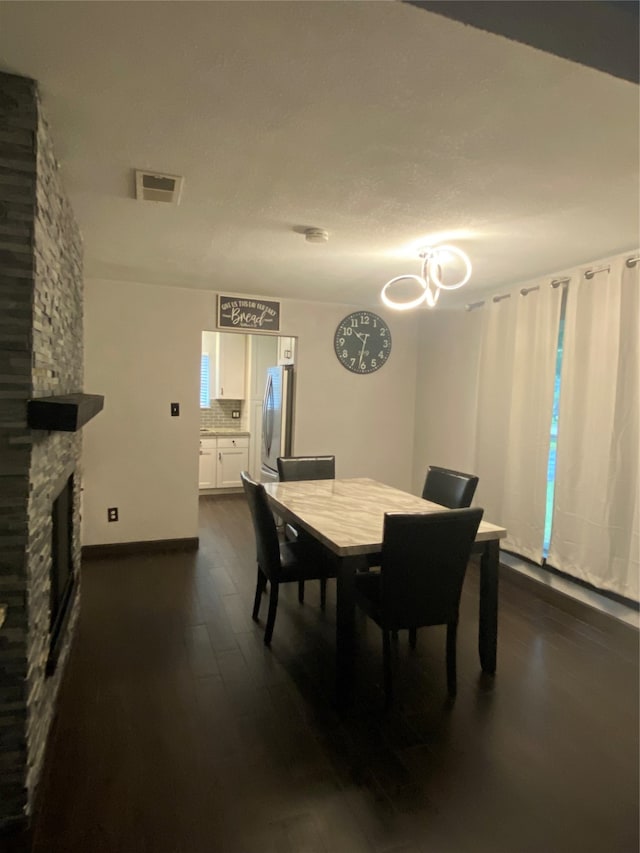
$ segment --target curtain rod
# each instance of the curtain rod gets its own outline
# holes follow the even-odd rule
[[[593,278],[597,273],[605,271],[610,271],[611,267],[608,265],[597,268],[590,268],[584,272],[584,277],[589,280]],[[570,276],[551,280],[550,286],[555,289],[570,282]],[[627,267],[631,268],[637,265],[640,261],[640,255],[627,258],[625,262]],[[538,291],[540,287],[539,285],[528,287],[522,287],[519,292],[522,296],[526,296],[531,292]],[[482,301],[465,304],[465,310],[470,311],[482,306],[486,303]],[[492,297],[492,302],[497,303],[507,298],[510,298],[511,294],[505,294]]]
[[[563,277],[565,278],[554,279],[550,282],[550,286],[555,289],[562,285],[567,285],[570,281],[570,277]],[[466,311],[471,311],[477,308],[482,307],[485,303],[484,299],[472,303],[468,303],[464,306]],[[526,296],[531,292],[537,291],[541,288],[539,284],[534,286],[526,287],[522,287],[519,292],[522,296]],[[509,292],[508,294],[498,295],[491,298],[494,303],[498,303],[504,299],[510,298],[511,294]]]
[[[584,277],[589,280],[593,279],[596,274],[605,271],[609,272],[611,268],[608,265],[597,268],[588,269],[584,273]]]

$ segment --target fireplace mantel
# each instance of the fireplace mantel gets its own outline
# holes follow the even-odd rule
[[[104,404],[104,395],[78,393],[75,394],[36,398],[28,401],[27,414],[28,426],[34,429],[76,432],[101,411]]]

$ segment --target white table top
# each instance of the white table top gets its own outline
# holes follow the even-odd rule
[[[441,506],[371,479],[370,478],[294,481],[267,483],[263,484],[276,514],[301,526],[339,556],[375,553],[381,550],[385,512],[434,512],[444,510]],[[482,520],[475,542],[499,539],[506,536],[506,529]]]

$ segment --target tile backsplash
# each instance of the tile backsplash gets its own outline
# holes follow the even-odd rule
[[[244,401],[232,400],[214,400],[210,401],[211,409],[200,409],[200,428],[217,429],[242,430],[244,423]],[[232,410],[240,410],[240,418],[235,419],[232,416]]]

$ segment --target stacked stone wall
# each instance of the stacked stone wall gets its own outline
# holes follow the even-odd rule
[[[79,232],[65,194],[35,81],[0,73],[0,604],[6,607],[6,620],[0,631],[0,829],[23,819],[30,812],[39,779],[59,686],[70,644],[79,601],[77,584],[55,672],[50,677],[45,674],[50,638],[51,507],[66,473],[75,469],[72,557],[77,578],[80,564],[80,530],[79,501],[81,434],[29,430],[27,423],[27,402],[30,398],[82,391],[83,375],[82,245]]]

